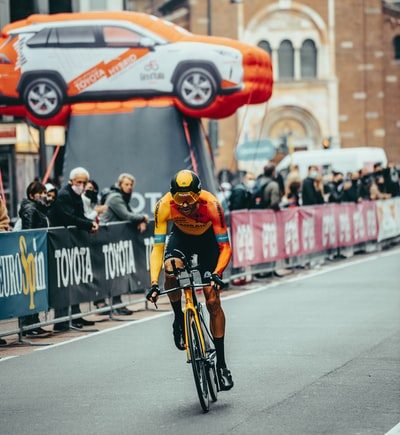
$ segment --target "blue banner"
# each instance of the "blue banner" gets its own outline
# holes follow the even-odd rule
[[[28,230],[28,231],[4,233],[0,233],[0,320],[3,319],[28,315],[38,312],[48,310],[48,273],[47,269],[48,265],[47,252],[47,232],[43,230]]]

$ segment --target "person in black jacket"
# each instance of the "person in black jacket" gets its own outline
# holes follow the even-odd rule
[[[359,172],[356,171],[351,174],[351,179],[345,181],[343,187],[343,191],[342,202],[353,202],[357,203],[362,200],[361,193],[361,189],[359,176]]]
[[[50,211],[49,215],[51,226],[75,226],[80,229],[94,233],[98,231],[99,227],[98,222],[85,218],[83,203],[81,195],[83,194],[86,185],[90,178],[87,170],[81,167],[77,167],[70,172],[69,183],[58,191],[57,198]],[[83,326],[93,325],[94,322],[80,318],[72,321],[73,326],[80,328]],[[69,329],[68,322],[55,323],[54,330],[59,331],[64,331]],[[67,308],[55,310],[55,317],[63,317],[67,315]],[[79,304],[71,305],[72,314],[80,313]]]
[[[302,189],[302,205],[308,205],[323,204],[324,200],[322,192],[322,188],[319,174],[318,169],[315,165],[311,165],[308,169],[308,176],[303,180]]]
[[[342,202],[343,195],[344,179],[343,173],[341,172],[332,171],[332,180],[325,185],[325,191],[328,195],[328,203],[338,203]]]
[[[252,193],[255,183],[255,176],[252,172],[247,172],[242,176],[242,180],[233,187],[229,199],[229,204],[228,206],[230,211],[238,210],[249,209],[253,208],[253,198]]]
[[[45,186],[38,181],[33,181],[28,186],[26,192],[27,198],[22,200],[20,207],[19,214],[21,221],[21,230],[31,229],[46,228],[49,226],[49,221],[47,217],[47,192]],[[38,313],[30,315],[19,317],[21,326],[28,326],[40,322]],[[24,331],[21,335],[25,336],[34,337],[47,336],[49,332],[39,327],[28,331]]]

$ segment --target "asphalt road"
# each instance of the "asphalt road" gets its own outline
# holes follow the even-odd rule
[[[396,250],[371,257],[325,266],[320,270],[244,293],[223,302],[227,318],[227,360],[234,376],[235,388],[229,392],[222,392],[208,414],[203,414],[198,403],[190,367],[184,362],[184,354],[174,349],[172,339],[170,314],[144,321],[121,325],[119,329],[89,336],[57,346],[0,362],[0,434],[175,434],[283,434],[287,435],[336,434],[340,435],[367,434],[384,434],[400,422],[400,251]]]

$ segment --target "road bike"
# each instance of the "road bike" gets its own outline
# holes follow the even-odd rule
[[[218,380],[216,366],[216,353],[213,338],[206,323],[203,311],[203,304],[197,300],[196,289],[200,289],[211,284],[202,283],[202,277],[193,259],[188,260],[181,251],[174,250],[171,256],[180,258],[183,263],[183,268],[177,267],[174,259],[172,260],[173,274],[175,276],[178,286],[173,288],[161,290],[160,295],[166,294],[179,290],[183,290],[185,299],[184,320],[184,335],[187,363],[191,364],[197,392],[201,407],[204,413],[209,411],[210,398],[212,402],[217,401],[217,394],[220,390]],[[210,272],[206,272],[205,278],[211,276]]]

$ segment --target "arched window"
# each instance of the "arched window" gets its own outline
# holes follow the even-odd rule
[[[294,49],[292,44],[290,40],[285,40],[281,42],[278,51],[278,62],[279,78],[283,79],[287,79],[294,78]]]
[[[264,40],[263,40],[258,43],[258,47],[259,47],[265,51],[271,56],[272,52],[271,46],[269,42]]]
[[[394,53],[394,59],[396,60],[400,60],[400,35],[398,35],[393,39]]]
[[[308,39],[303,42],[301,49],[301,78],[315,78],[317,75],[317,50],[314,41],[310,39]]]

